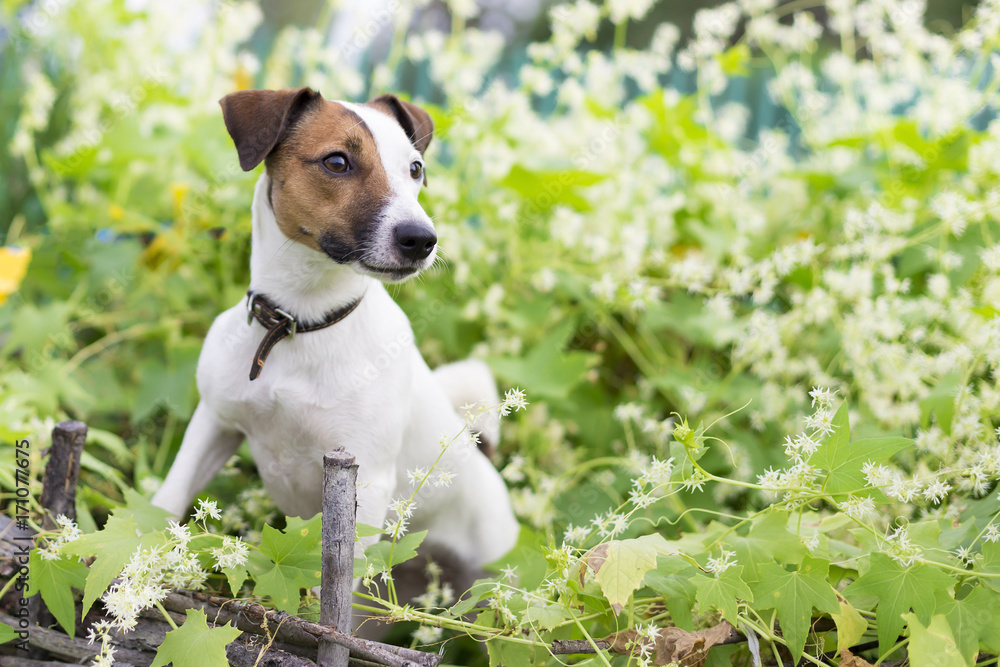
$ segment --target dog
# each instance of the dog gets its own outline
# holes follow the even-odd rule
[[[383,286],[411,278],[434,263],[438,243],[433,223],[417,200],[426,179],[423,154],[432,139],[433,123],[425,110],[387,94],[363,104],[326,100],[310,89],[243,90],[220,100],[224,121],[245,172],[265,163],[253,197],[251,273],[248,297],[216,318],[206,338],[196,373],[200,398],[171,469],[152,503],[180,517],[246,438],[267,493],[285,515],[311,517],[321,510],[324,453],[343,446],[359,464],[357,521],[384,527],[390,502],[411,496],[410,470],[429,469],[442,451],[442,442],[461,433],[465,422],[455,409],[467,403],[499,403],[494,379],[484,363],[468,359],[431,371],[416,346],[409,320]],[[436,469],[453,478],[448,486],[438,472],[419,494],[407,529],[429,531],[425,543],[442,547],[473,569],[495,560],[513,548],[519,531],[505,484],[487,456],[465,435],[448,447]],[[498,442],[498,416],[482,413],[475,425],[484,440]]]

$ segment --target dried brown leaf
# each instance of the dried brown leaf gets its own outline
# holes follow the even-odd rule
[[[730,623],[724,621],[714,627],[696,632],[690,632],[674,627],[658,628],[654,641],[639,637],[636,631],[631,629],[623,632],[612,634],[603,640],[609,643],[611,652],[627,655],[638,655],[644,648],[650,652],[652,657],[652,665],[666,665],[675,662],[685,667],[702,667],[707,657],[707,653],[712,647],[723,643],[735,634],[735,630]]]
[[[609,551],[609,543],[602,543],[592,549],[584,556],[583,561],[578,574],[581,587],[585,582],[586,570],[588,567],[596,574],[607,559]]]
[[[841,658],[840,667],[873,667],[871,663],[860,657],[856,656],[848,649],[843,649],[841,652]]]

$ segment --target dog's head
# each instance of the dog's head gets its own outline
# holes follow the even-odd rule
[[[220,101],[226,127],[236,146],[242,169],[249,172],[264,160],[270,179],[269,199],[280,229],[288,238],[323,253],[333,261],[390,283],[407,279],[433,264],[437,240],[433,224],[416,199],[425,180],[423,154],[433,136],[433,123],[425,110],[387,94],[362,105],[330,101],[308,88],[277,90],[244,90],[226,96]]]

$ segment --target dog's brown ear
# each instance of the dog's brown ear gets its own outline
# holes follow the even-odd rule
[[[220,100],[225,125],[236,146],[241,168],[245,171],[250,171],[263,161],[282,139],[291,124],[305,108],[323,96],[308,87],[294,89],[272,90],[243,90],[227,95]]]
[[[434,126],[429,114],[424,110],[416,105],[399,99],[394,95],[386,94],[373,99],[369,104],[392,115],[402,127],[417,150],[423,155],[433,136]]]

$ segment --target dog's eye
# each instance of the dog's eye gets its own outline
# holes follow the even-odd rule
[[[323,165],[331,172],[338,174],[346,172],[350,167],[347,158],[343,154],[335,153],[323,159]]]
[[[415,180],[421,178],[423,171],[423,165],[418,161],[414,161],[410,166],[410,173],[411,177]]]

